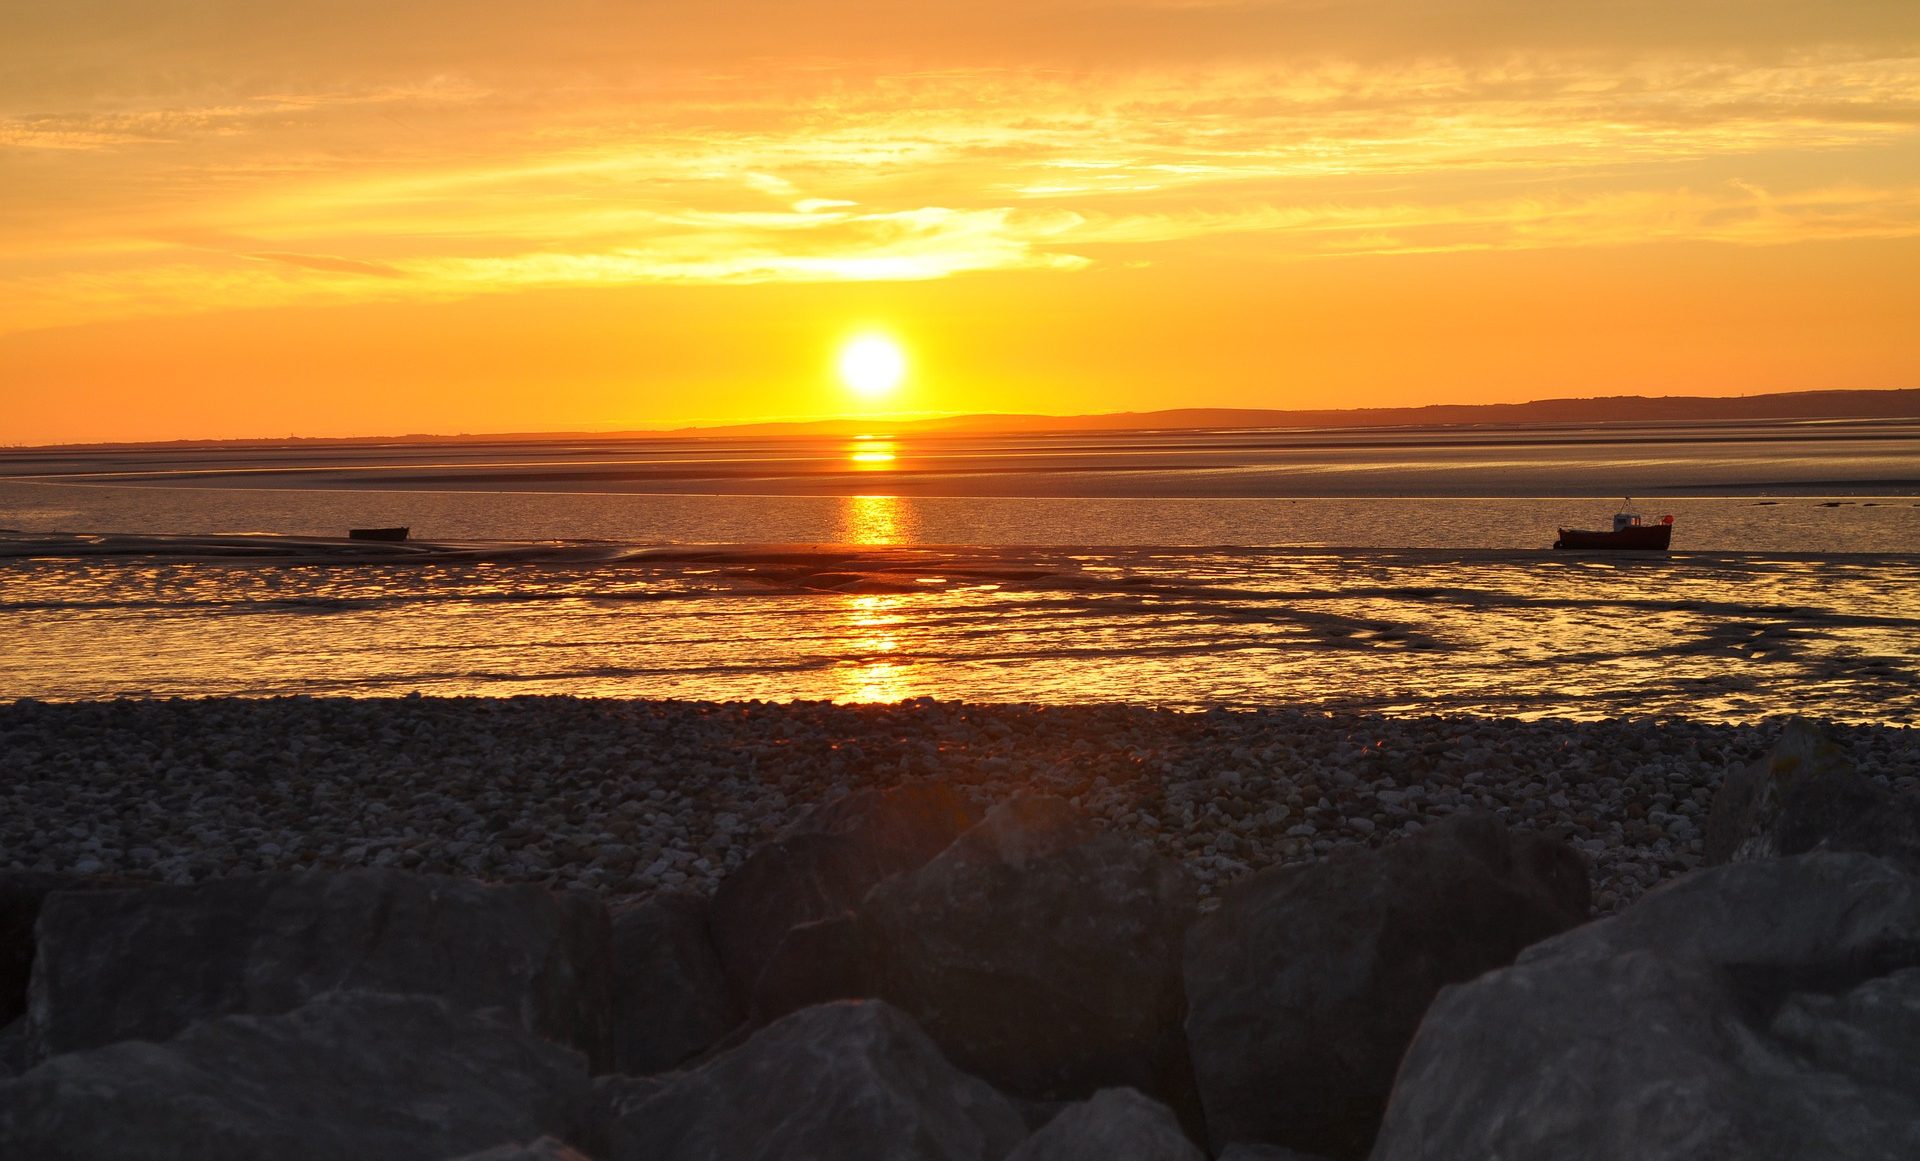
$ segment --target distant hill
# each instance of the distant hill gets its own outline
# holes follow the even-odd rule
[[[1920,418],[1920,389],[1815,391],[1730,397],[1670,396],[1621,396],[1540,400],[1525,403],[1324,410],[1194,408],[1068,416],[1020,414],[979,414],[900,422],[837,420],[677,429],[674,435],[765,435],[857,432],[882,427],[890,431],[950,432],[955,433],[1248,428],[1296,428],[1485,425],[1493,426],[1617,422],[1904,418]]]
[[[1194,408],[1084,415],[976,414],[913,420],[840,419],[758,423],[658,430],[537,432],[485,434],[190,440],[138,445],[113,443],[62,446],[72,448],[247,446],[320,446],[374,443],[489,443],[560,439],[613,440],[624,438],[845,435],[869,432],[974,433],[1249,428],[1355,428],[1478,425],[1493,426],[1652,422],[1920,418],[1920,388],[1816,391],[1725,397],[1681,396],[1623,396],[1553,399],[1511,404],[1443,404],[1418,407],[1310,410]]]

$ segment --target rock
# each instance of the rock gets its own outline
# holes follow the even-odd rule
[[[1895,1091],[1920,1094],[1920,974],[1920,968],[1907,968],[1863,983],[1844,994],[1796,993],[1784,1003],[1771,1024],[1774,1033],[1798,1048],[1804,1057],[1829,1070],[1872,1077]]]
[[[1020,1114],[1029,1134],[1040,1131],[1059,1113],[1080,1102],[1035,1100],[1002,1093]]]
[[[994,807],[981,822],[921,869],[892,878],[871,891],[860,916],[885,954],[883,996],[915,1017],[958,1066],[1026,1099],[1079,1099],[1105,1087],[1130,1086],[1191,1110],[1191,1083],[1179,1030],[1182,1011],[1179,964],[1182,935],[1196,908],[1196,888],[1181,868],[1118,834],[1095,832],[1079,814],[1058,798],[1018,798]]]
[[[1375,1161],[1502,1156],[1659,1161],[1728,1156],[1750,1161],[1812,1157],[1905,1158],[1920,1152],[1920,880],[1888,862],[1855,853],[1816,852],[1791,858],[1741,862],[1690,876],[1650,894],[1622,913],[1530,948],[1514,965],[1442,993],[1405,1058],[1374,1154]]]
[[[1706,824],[1704,855],[1707,864],[1799,854],[1818,848],[1858,851],[1892,859],[1920,874],[1920,795],[1896,795],[1856,772],[1851,760],[1820,726],[1800,718],[1788,722],[1769,757],[1726,773],[1713,799]]]
[[[605,1074],[594,1078],[584,1129],[572,1140],[595,1158],[605,1157],[610,1149],[608,1135],[613,1125],[666,1089],[676,1074],[638,1077],[615,1074]]]
[[[1796,781],[1851,774],[1851,767],[1843,754],[1814,723],[1798,718],[1786,722],[1770,756],[1726,772],[1709,808],[1703,855],[1709,866],[1731,861],[1744,846],[1749,851],[1745,857],[1764,857],[1778,852],[1761,849],[1778,815],[1786,790]]]
[[[543,1137],[525,1144],[505,1144],[479,1152],[468,1154],[457,1161],[592,1161],[587,1156],[568,1145],[551,1137]]]
[[[69,874],[9,871],[0,873],[0,1026],[9,1022],[26,1012],[29,975],[35,953],[35,925],[45,898],[54,891],[97,890],[146,885],[123,879],[102,879]]]
[[[871,888],[886,877],[923,865],[977,819],[977,811],[951,787],[942,783],[911,782],[885,790],[862,790],[818,807],[794,823],[776,839],[756,849],[743,864],[722,881],[714,896],[710,920],[717,948],[738,998],[747,1005],[759,974],[790,930],[803,924],[830,918],[857,906]]]
[[[741,1020],[709,933],[706,899],[692,894],[661,893],[644,903],[617,911],[612,916],[612,991],[615,1067],[619,1072],[642,1075],[675,1067],[721,1040]]]
[[[499,1142],[573,1133],[590,1087],[583,1058],[490,1014],[469,1014],[433,997],[332,993],[290,1012],[269,1016],[233,1015],[195,1022],[169,1042],[130,1041],[57,1057],[0,1086],[0,1156],[24,1158],[84,1157],[91,1161],[249,1161],[268,1156],[280,1161],[410,1161],[457,1156]]]
[[[1205,1157],[1183,1133],[1171,1109],[1129,1088],[1103,1089],[1086,1101],[1069,1105],[1007,1156],[1006,1161],[1206,1161]]]
[[[1893,794],[1858,774],[1841,777],[1799,781],[1786,792],[1771,833],[1757,847],[1784,856],[1821,849],[1867,853],[1896,862],[1911,873],[1920,873],[1920,794]]]
[[[0,1029],[0,1079],[11,1077],[25,1070],[29,1065],[25,1018],[17,1018]]]
[[[1524,947],[1585,920],[1589,908],[1587,873],[1582,858],[1562,843],[1526,832],[1511,832],[1492,818],[1455,815],[1401,842],[1372,851],[1349,849],[1321,863],[1268,869],[1228,886],[1218,910],[1195,923],[1186,940],[1187,1035],[1212,1143],[1267,1142],[1348,1159],[1366,1157],[1401,1057],[1439,988],[1508,963]]]
[[[29,1037],[35,1059],[130,1039],[166,1040],[196,1019],[233,1013],[263,1015],[288,1011],[325,991],[358,990],[438,995],[464,1008],[502,1007],[528,1029],[582,1050],[597,1068],[611,1062],[607,913],[595,900],[529,886],[497,887],[448,878],[372,870],[261,875],[139,890],[51,895],[39,919],[40,952],[30,990]]]
[[[751,1011],[754,1024],[764,1024],[799,1009],[835,1000],[879,997],[882,986],[882,955],[871,928],[850,910],[827,919],[799,925],[788,932],[760,974],[753,989]]]
[[[1325,1161],[1324,1158],[1269,1144],[1255,1143],[1237,1143],[1230,1146],[1217,1157],[1216,1161]]]
[[[764,1028],[739,1047],[672,1079],[654,1096],[622,1111],[608,1128],[609,1161],[729,1161],[734,1158],[778,1159],[884,1157],[898,1161],[1000,1161],[1027,1133],[1015,1108],[987,1084],[952,1067],[926,1035],[906,1016],[880,1000],[825,1004],[794,1013]]]

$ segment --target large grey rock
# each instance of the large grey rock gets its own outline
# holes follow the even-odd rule
[[[883,985],[884,949],[877,945],[873,929],[853,911],[791,928],[764,967],[754,985],[750,1008],[752,1021],[761,1025],[804,1007],[844,999],[879,997]]]
[[[573,1142],[595,1158],[606,1157],[610,1150],[609,1136],[614,1126],[625,1120],[627,1116],[666,1089],[678,1075],[671,1073],[641,1077],[611,1074],[595,1077],[585,1127]]]
[[[35,926],[45,898],[56,891],[101,890],[144,885],[129,880],[49,872],[0,871],[0,1025],[8,1024],[26,1011],[30,970],[35,954]]]
[[[409,1161],[456,1156],[503,1141],[570,1135],[582,1114],[589,1084],[584,1059],[502,1019],[459,1011],[438,999],[339,992],[274,1017],[227,1016],[195,1023],[169,1042],[130,1041],[57,1057],[0,1086],[0,1157],[103,1161],[254,1161],[268,1156],[280,1161]]]
[[[25,1070],[30,1064],[24,1018],[18,1018],[0,1029],[0,1079],[4,1079]]]
[[[456,1161],[591,1161],[586,1155],[563,1142],[550,1137],[544,1137],[522,1144],[505,1144],[489,1149],[465,1155]]]
[[[1709,866],[1747,859],[1779,857],[1820,849],[1859,851],[1891,859],[1920,874],[1920,796],[1895,794],[1857,772],[1848,756],[1819,725],[1802,719],[1789,720],[1769,757],[1728,772],[1715,794],[1706,823],[1703,854]]]
[[[1341,1159],[1367,1155],[1399,1062],[1433,996],[1443,987],[1506,964],[1527,945],[1586,920],[1590,907],[1587,868],[1566,845],[1531,833],[1509,831],[1492,818],[1455,816],[1391,847],[1345,852],[1318,864],[1273,868],[1230,885],[1218,910],[1193,925],[1186,942],[1187,1035],[1212,1145],[1265,1141]]]
[[[1788,990],[1812,990],[1823,978],[1849,983],[1908,965],[1920,946],[1916,877],[1893,864],[1857,853],[1817,852],[1784,860],[1762,860],[1686,875],[1658,888],[1621,913],[1537,944],[1518,958],[1522,964],[1583,950],[1592,954],[1616,954],[1650,948],[1697,956],[1771,988],[1776,980]]]
[[[616,912],[612,918],[612,988],[615,1069],[638,1076],[675,1067],[723,1039],[741,1019],[710,936],[705,897],[687,894],[660,894],[643,903]]]
[[[855,908],[874,885],[888,877],[923,865],[976,820],[979,812],[947,784],[914,781],[885,790],[862,790],[821,806],[799,819],[777,838],[759,848],[723,881],[715,894],[710,918],[715,942],[737,997],[744,1007],[750,1003],[756,981],[790,929],[836,916]]]
[[[1790,995],[1770,1023],[1771,1032],[1796,1048],[1802,1057],[1828,1071],[1868,1077],[1897,1092],[1920,1095],[1920,967],[1912,967],[1867,980],[1843,994],[1801,993]]]
[[[845,1158],[886,1158],[895,1161],[999,1161],[1027,1132],[1015,1108],[990,1086],[952,1067],[910,1019],[882,1001],[856,1001],[823,1005],[792,1014],[759,1031],[743,1045],[675,1078],[649,1099],[624,1106],[607,1132],[611,1161],[773,1161]]]
[[[1103,1089],[1088,1100],[1069,1105],[1007,1156],[1006,1161],[1206,1161],[1205,1156],[1185,1135],[1171,1110],[1133,1089]]]
[[[1020,1097],[1077,1100],[1105,1087],[1132,1086],[1180,1108],[1193,1102],[1179,1028],[1183,1005],[1179,977],[1180,941],[1196,907],[1196,891],[1183,869],[1120,835],[1098,832],[1058,798],[1018,798],[1000,806],[923,868],[888,880],[871,891],[860,914],[886,958],[883,996],[913,1015],[957,1065]]]
[[[1326,1161],[1319,1156],[1265,1143],[1243,1143],[1231,1145],[1221,1153],[1215,1161]]]
[[[1883,860],[1857,854],[1818,852],[1793,858],[1743,862],[1689,876],[1649,895],[1621,914],[1536,945],[1510,967],[1442,992],[1406,1055],[1374,1154],[1375,1161],[1485,1157],[1551,1157],[1573,1161],[1667,1161],[1723,1157],[1754,1161],[1822,1158],[1889,1159],[1920,1154],[1920,880]]]
[[[605,907],[583,896],[554,894],[533,886],[488,886],[464,880],[387,871],[277,874],[135,890],[51,895],[38,924],[39,956],[30,989],[29,1036],[36,1059],[138,1037],[164,1041],[198,1018],[235,1013],[269,1014],[291,1010],[316,995],[342,989],[437,995],[466,1008],[502,1007],[530,1030],[581,1049],[597,1067],[610,1063],[609,932]]]

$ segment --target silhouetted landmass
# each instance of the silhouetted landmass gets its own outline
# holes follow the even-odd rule
[[[51,445],[72,448],[251,446],[317,446],[370,443],[475,443],[557,439],[664,438],[668,437],[850,435],[870,432],[967,434],[1190,429],[1292,429],[1540,425],[1565,424],[1920,418],[1920,388],[1880,390],[1830,390],[1724,397],[1682,396],[1620,396],[1554,399],[1508,404],[1441,404],[1418,407],[1299,410],[1230,408],[1191,408],[1084,415],[978,414],[908,420],[847,418],[622,431],[568,431],[438,435],[422,433],[382,436],[188,440]]]
[[[983,414],[885,424],[889,430],[964,432],[1274,428],[1482,426],[1623,422],[1699,422],[1753,420],[1920,418],[1920,389],[1815,391],[1732,397],[1662,396],[1622,396],[1542,400],[1512,404],[1444,404],[1419,407],[1311,410],[1196,408],[1070,416]],[[876,426],[870,421],[836,420],[819,422],[736,425],[718,429],[683,429],[687,435],[723,430],[734,435],[858,431]]]

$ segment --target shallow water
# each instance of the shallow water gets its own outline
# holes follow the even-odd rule
[[[328,444],[175,446],[141,449],[21,449],[0,452],[0,474],[106,485],[393,492],[451,491],[754,496],[906,496],[1055,498],[1528,496],[1898,494],[1920,491],[1920,418],[1840,421],[1351,429],[1068,432],[1032,435],[899,435],[748,437],[724,434],[677,438],[523,439]]]
[[[35,532],[80,530],[153,534],[264,533],[337,537],[353,526],[405,525],[424,540],[600,540],[658,544],[799,543],[890,545],[1053,545],[1489,549],[1546,549],[1560,527],[1606,527],[1618,501],[1560,497],[1175,497],[1041,498],[862,495],[806,496],[555,494],[514,491],[433,493],[83,486],[0,481],[0,527]],[[1668,497],[1639,504],[1645,514],[1675,514],[1674,547],[1687,550],[1882,553],[1920,549],[1920,498],[1905,496]]]
[[[1911,722],[1920,696],[1920,423],[1696,425],[1689,428],[1159,433],[940,439],[596,441],[0,452],[0,536],[0,696],[75,699],[122,695],[559,693],[692,698],[1130,702],[1179,706],[1312,704],[1335,708],[1588,718],[1662,714],[1733,722],[1793,712],[1861,722]],[[1602,527],[1626,489],[1647,495],[1642,511],[1676,516],[1674,553],[1575,555],[1547,550],[1558,526]],[[424,544],[385,546],[312,539],[368,525],[409,525]]]
[[[670,550],[597,545],[380,549],[253,538],[236,542],[109,542],[94,547],[158,549],[163,555],[14,559],[0,597],[0,689],[13,696],[72,699],[122,695],[559,693],[712,699],[888,701],[923,695],[979,701],[1128,702],[1182,706],[1307,704],[1334,708],[1592,719],[1635,714],[1738,722],[1790,711],[1858,722],[1909,723],[1920,708],[1920,555],[1874,558],[1800,554],[1574,555],[1515,551],[823,548]],[[217,559],[228,551],[288,551],[286,559]],[[14,537],[12,551],[86,548]]]

